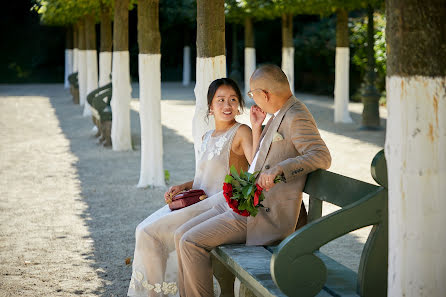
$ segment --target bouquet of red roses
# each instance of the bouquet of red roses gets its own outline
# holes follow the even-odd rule
[[[226,175],[223,185],[223,194],[228,204],[233,211],[243,216],[256,216],[258,212],[258,207],[264,207],[261,203],[265,198],[263,194],[263,190],[259,185],[255,183],[257,176],[259,172],[249,173],[242,170],[238,173],[234,166],[231,166],[229,175]],[[276,183],[284,180],[283,176],[277,176],[274,181]]]

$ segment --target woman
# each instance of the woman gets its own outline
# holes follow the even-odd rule
[[[251,129],[247,126],[236,122],[235,117],[240,114],[244,106],[244,102],[237,84],[229,78],[222,78],[214,81],[210,84],[207,95],[208,109],[208,115],[214,115],[215,129],[205,133],[199,155],[194,180],[170,188],[164,195],[166,201],[181,191],[192,189],[203,189],[209,198],[188,207],[171,212],[167,205],[155,212],[136,227],[136,241],[132,277],[127,296],[152,296],[173,295],[177,293],[176,279],[178,270],[177,265],[174,241],[175,230],[185,222],[222,202],[213,195],[221,191],[225,175],[229,173],[230,166],[234,165],[239,172],[241,168],[246,171],[253,156],[253,146]]]

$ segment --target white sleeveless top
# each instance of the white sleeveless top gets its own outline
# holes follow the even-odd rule
[[[242,124],[236,122],[230,129],[223,134],[215,137],[212,136],[213,130],[208,131],[204,136],[202,144],[198,154],[199,158],[197,163],[193,186],[191,187],[194,189],[202,189],[209,197],[221,191],[225,176],[230,173],[229,165],[230,153],[233,139],[239,126]]]

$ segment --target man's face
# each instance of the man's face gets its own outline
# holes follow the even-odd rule
[[[255,82],[251,81],[250,82],[250,91],[248,92],[248,96],[252,99],[253,99],[257,106],[258,105],[263,111],[267,112],[268,108],[267,91],[261,88],[259,84]]]

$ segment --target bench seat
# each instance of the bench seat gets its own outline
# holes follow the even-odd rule
[[[372,162],[371,171],[373,177],[379,186],[371,184],[324,170],[318,170],[308,175],[304,190],[309,196],[308,224],[295,231],[276,246],[221,245],[212,251],[214,275],[220,282],[222,289],[222,297],[234,296],[229,279],[236,277],[241,281],[240,297],[255,296],[294,296],[298,297],[313,296],[350,296],[379,297],[387,295],[387,261],[388,243],[387,192],[387,170],[383,149],[377,154]],[[373,226],[362,251],[358,272],[353,271],[319,251],[320,247],[337,238],[366,226]],[[322,217],[322,202],[329,202],[342,208]]]

